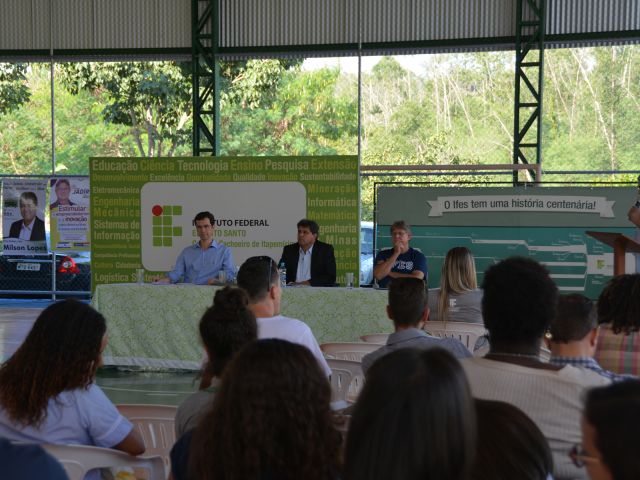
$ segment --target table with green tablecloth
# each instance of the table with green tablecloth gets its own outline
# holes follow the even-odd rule
[[[106,317],[109,343],[104,353],[105,365],[130,366],[151,369],[198,369],[203,359],[203,349],[199,341],[198,324],[200,317],[212,303],[216,287],[181,284],[171,285],[129,284],[108,284],[97,286],[91,304]],[[319,343],[335,341],[357,341],[362,334],[392,331],[392,323],[386,316],[387,292],[370,289],[322,288],[283,288],[281,311],[283,315],[302,320],[310,326]]]

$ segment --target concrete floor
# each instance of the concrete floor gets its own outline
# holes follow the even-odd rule
[[[98,373],[96,382],[114,403],[150,403],[155,404],[178,405],[187,395],[196,390],[197,386],[194,373],[168,372],[150,372],[128,371],[112,368],[102,368]],[[19,300],[21,301],[0,301],[0,361],[5,361],[13,354],[25,338],[39,314],[51,302]]]
[[[0,360],[4,361],[11,356],[22,342],[26,336],[38,315],[42,311],[43,307],[37,308],[4,307],[0,309]]]

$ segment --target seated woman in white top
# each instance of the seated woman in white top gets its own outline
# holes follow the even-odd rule
[[[448,251],[442,267],[441,276],[441,288],[430,290],[429,297],[430,321],[446,321],[483,324],[481,308],[482,296],[482,290],[477,288],[476,270],[473,255],[466,247],[454,247]]]
[[[96,371],[102,361],[102,354],[107,342],[105,319],[102,315],[86,304],[71,300],[66,300],[50,305],[40,314],[24,342],[9,360],[0,366],[0,437],[22,442],[64,444],[77,444],[113,448],[135,455],[143,453],[145,449],[142,438],[127,419],[122,416],[98,386],[93,383]]]

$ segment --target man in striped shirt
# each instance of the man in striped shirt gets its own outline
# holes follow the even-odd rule
[[[591,299],[579,294],[570,294],[559,297],[556,314],[550,325],[550,337],[547,342],[551,353],[550,363],[557,365],[571,365],[591,370],[615,382],[635,378],[634,376],[617,374],[603,369],[593,357],[596,349],[598,335],[597,316],[595,305]]]

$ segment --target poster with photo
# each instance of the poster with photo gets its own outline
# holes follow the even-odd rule
[[[71,250],[76,251],[90,251],[89,218],[89,206],[90,190],[88,178],[51,178],[50,183],[50,197],[51,249],[55,251]]]
[[[46,243],[44,213],[47,180],[26,179],[4,179],[3,184],[3,250],[5,255],[26,255],[47,254],[48,250]]]

